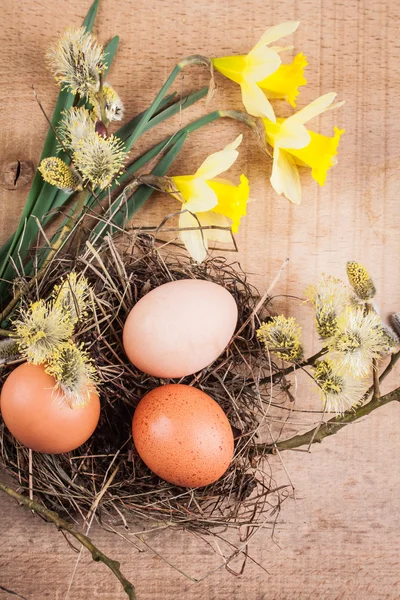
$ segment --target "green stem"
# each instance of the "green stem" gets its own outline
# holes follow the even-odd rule
[[[181,148],[186,138],[189,134],[221,117],[220,111],[215,111],[198,119],[182,128],[173,135],[166,138],[154,147],[139,159],[131,164],[120,178],[120,182],[124,183],[131,180],[133,175],[145,164],[170,147],[168,154],[164,156],[152,172],[155,175],[163,176]],[[154,190],[150,188],[144,189],[141,185],[127,202],[122,191],[114,201],[108,210],[101,223],[96,226],[92,233],[96,242],[108,232],[113,224],[122,227],[122,220],[127,221],[139,210],[146,200],[150,197]],[[124,220],[121,216],[123,209],[126,214]]]
[[[36,501],[28,498],[18,493],[7,485],[0,481],[0,490],[35,512],[52,522],[59,530],[63,530],[71,535],[90,552],[94,561],[103,563],[108,567],[120,582],[125,592],[130,600],[136,600],[136,595],[134,585],[128,580],[124,576],[121,572],[119,562],[110,558],[97,548],[93,543],[91,539],[76,529],[69,523],[60,517],[57,513],[46,508]]]
[[[159,106],[162,102],[167,92],[179,74],[185,66],[196,64],[204,65],[207,60],[205,57],[194,55],[183,59],[175,66],[170,75],[161,88],[152,103],[146,111],[138,125],[126,141],[126,149],[130,150],[135,142],[144,131],[148,123],[157,110]]]

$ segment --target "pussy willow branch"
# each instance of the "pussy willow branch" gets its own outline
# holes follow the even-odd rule
[[[381,393],[380,392],[379,380],[378,369],[378,364],[377,359],[374,358],[372,361],[373,382],[374,392],[374,397],[376,398],[380,397]],[[366,303],[365,301],[365,312],[368,313],[368,312],[373,313],[375,312],[371,303],[367,301]]]
[[[294,436],[285,440],[279,441],[273,444],[257,444],[257,453],[264,451],[271,453],[279,451],[298,448],[305,445],[310,445],[313,443],[321,443],[324,438],[334,434],[347,425],[369,414],[378,408],[393,401],[400,401],[400,387],[381,397],[374,396],[374,386],[372,386],[365,396],[368,397],[372,394],[372,399],[368,402],[351,411],[347,411],[339,418],[333,418],[326,422],[318,425],[314,428],[306,433]],[[391,360],[379,378],[379,382],[382,382],[392,370],[397,362],[400,358],[400,351],[391,356]]]
[[[46,273],[47,267],[55,255],[60,249],[73,228],[78,218],[82,213],[88,194],[88,190],[83,190],[77,194],[77,201],[74,209],[66,224],[64,225],[55,241],[50,247],[48,255],[37,273],[23,289],[19,290],[0,315],[0,324],[9,316],[21,298],[22,293],[25,293],[29,291],[35,286],[37,282],[41,280]]]
[[[120,570],[120,563],[112,559],[106,555],[95,546],[90,538],[85,535],[74,528],[71,524],[59,517],[57,513],[46,508],[36,501],[23,496],[2,482],[0,480],[0,490],[35,512],[41,515],[53,523],[59,530],[63,530],[71,535],[85,547],[91,554],[94,561],[104,563],[112,572],[120,582],[125,592],[130,600],[136,600],[136,595],[134,585],[124,577]]]
[[[259,380],[258,384],[261,385],[271,383],[275,383],[279,381],[283,377],[292,373],[297,370],[305,367],[314,365],[315,361],[319,359],[322,356],[328,352],[327,348],[322,348],[321,350],[301,363],[297,363],[293,364],[286,368],[278,371],[270,376],[267,376]]]

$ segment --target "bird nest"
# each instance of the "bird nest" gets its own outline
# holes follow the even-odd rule
[[[262,304],[257,290],[249,284],[238,264],[230,264],[226,258],[213,258],[200,265],[194,264],[178,250],[166,250],[151,234],[136,233],[124,238],[117,248],[109,237],[100,251],[89,247],[80,257],[65,255],[52,261],[46,276],[32,295],[32,299],[48,297],[54,285],[73,269],[84,272],[93,289],[93,310],[76,331],[76,338],[83,343],[96,362],[101,384],[101,415],[98,427],[88,442],[73,452],[57,455],[49,455],[32,452],[18,443],[2,424],[0,428],[1,459],[6,470],[14,476],[26,493],[34,494],[46,507],[73,518],[84,517],[95,511],[100,523],[145,521],[148,526],[173,525],[196,531],[209,532],[215,527],[245,528],[249,536],[257,525],[274,522],[288,490],[277,487],[268,457],[268,446],[261,444],[274,391],[271,381],[280,382],[279,369],[268,357],[257,339],[256,330],[262,319],[267,318],[270,305],[268,296]],[[227,472],[215,483],[199,489],[181,488],[162,480],[148,469],[135,450],[131,434],[132,415],[139,401],[148,391],[166,382],[147,375],[136,369],[127,359],[122,346],[122,329],[127,316],[133,305],[150,290],[164,283],[185,278],[208,280],[224,286],[236,299],[239,315],[236,333],[223,354],[211,365],[194,375],[183,378],[178,382],[195,386],[209,395],[223,408],[233,429],[235,441],[234,457]],[[0,375],[3,381],[9,372],[7,367]]]

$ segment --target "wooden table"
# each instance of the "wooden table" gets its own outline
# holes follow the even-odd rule
[[[291,262],[276,287],[276,293],[301,295],[304,288],[324,271],[344,278],[346,259],[360,260],[370,269],[379,291],[378,300],[383,316],[400,309],[398,162],[400,158],[399,78],[400,74],[399,3],[386,0],[281,1],[241,0],[148,0],[144,2],[102,0],[95,30],[103,43],[118,32],[122,42],[110,79],[125,101],[127,116],[144,109],[179,58],[196,52],[215,56],[247,52],[267,26],[284,20],[301,19],[301,26],[293,41],[309,60],[307,88],[300,94],[300,106],[328,91],[335,90],[347,104],[339,112],[322,117],[317,129],[328,134],[335,123],[346,129],[339,155],[339,164],[330,174],[325,188],[319,188],[306,172],[302,178],[304,197],[300,208],[273,194],[268,181],[270,166],[246,131],[240,158],[231,172],[237,177],[243,170],[251,180],[253,202],[237,239],[241,264],[262,291],[267,288],[286,256]],[[260,531],[253,544],[252,556],[267,569],[268,574],[250,561],[243,576],[236,578],[221,568],[199,584],[185,578],[150,550],[141,553],[120,538],[95,528],[92,533],[99,545],[121,560],[124,572],[136,583],[139,600],[183,597],[213,600],[360,600],[397,599],[400,595],[399,562],[399,481],[400,437],[398,433],[399,405],[388,405],[367,419],[340,432],[307,455],[296,452],[285,454],[285,464],[296,487],[297,499],[286,501],[273,542],[269,531]],[[1,29],[2,63],[0,77],[0,160],[38,160],[47,127],[32,95],[32,83],[50,113],[57,91],[42,59],[47,48],[68,25],[79,25],[89,5],[81,0],[4,0]],[[76,557],[61,535],[50,526],[17,507],[12,500],[1,496],[0,585],[11,588],[29,600],[64,599]],[[196,579],[217,565],[220,559],[191,535],[170,531],[151,540],[153,549]],[[171,172],[189,174],[210,151],[214,151],[243,131],[238,123],[222,122],[194,134]],[[104,568],[83,554],[70,593],[70,599],[97,598],[107,600],[125,599],[117,581]],[[0,189],[1,240],[5,240],[18,221],[27,192],[26,188],[11,192]],[[159,196],[153,198],[141,212],[138,223],[156,224],[177,206]],[[239,89],[218,77],[218,90],[209,108],[241,108]],[[311,313],[292,301],[283,299],[277,306],[288,314],[296,314],[305,326],[310,345],[318,346],[310,327]],[[145,138],[144,147],[205,110],[203,103]],[[197,66],[184,74],[176,89],[185,92],[207,83],[207,73]],[[0,598],[16,598],[0,591]]]

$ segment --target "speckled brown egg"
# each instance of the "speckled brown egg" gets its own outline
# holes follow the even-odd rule
[[[161,478],[178,486],[191,487],[201,487],[213,483],[225,473],[232,459],[234,447],[233,433],[227,417],[219,405],[208,395],[194,387],[178,384],[171,384],[158,387],[145,395],[138,405],[134,414],[132,426],[133,439],[138,453],[146,465]]]
[[[55,382],[54,378],[47,374],[43,366],[24,363],[13,370],[4,383],[1,393],[0,406],[3,419],[7,427],[16,439],[25,446],[35,451],[46,453],[55,454],[67,452],[77,448],[89,438],[97,426],[100,414],[100,404],[99,397],[95,392],[91,393],[89,402],[83,407],[71,408],[60,392],[54,390]]]

